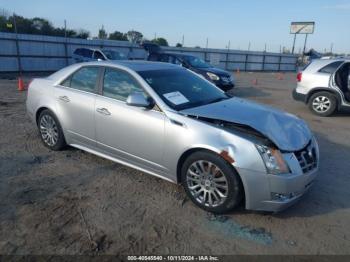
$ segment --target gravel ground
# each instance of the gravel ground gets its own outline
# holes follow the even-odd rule
[[[319,176],[315,185],[298,204],[279,214],[269,214],[246,211],[242,208],[224,216],[214,216],[194,206],[186,197],[181,187],[143,173],[81,151],[70,148],[60,152],[52,152],[42,145],[35,127],[25,115],[25,92],[17,92],[15,80],[0,80],[0,254],[188,254],[350,254],[350,166],[349,113],[344,113],[328,118],[322,118],[312,115],[304,104],[292,100],[291,92],[295,84],[295,74],[285,74],[283,80],[278,80],[273,73],[242,73],[236,76],[238,87],[233,91],[235,95],[268,104],[298,115],[307,121],[319,140],[321,155]]]

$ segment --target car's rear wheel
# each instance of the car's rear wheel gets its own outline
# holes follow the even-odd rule
[[[243,197],[243,192],[242,185],[237,173],[229,163],[220,156],[210,152],[204,151],[198,151],[189,156],[184,163],[181,170],[181,180],[185,190],[190,199],[197,205],[203,209],[215,213],[225,213],[236,207],[241,201]]]
[[[66,144],[62,130],[62,129],[55,115],[50,111],[46,109],[40,113],[40,114],[38,118],[38,127],[41,139],[45,146],[51,149],[56,151],[60,150],[66,146]]]
[[[319,92],[314,94],[313,94],[309,100],[309,107],[312,112],[317,115],[322,116],[329,116],[333,114],[336,110],[337,106],[337,101],[334,95],[330,93],[326,92]]]

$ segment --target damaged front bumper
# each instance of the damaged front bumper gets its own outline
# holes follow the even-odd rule
[[[319,153],[317,144],[315,139],[313,139],[308,146],[301,150],[291,153],[284,153],[283,156],[289,167],[290,167],[291,173],[287,174],[274,175],[263,172],[254,171],[247,169],[236,168],[242,179],[245,191],[245,205],[247,210],[258,210],[263,211],[278,212],[283,210],[297,202],[311,187],[314,183],[317,174],[319,161]]]

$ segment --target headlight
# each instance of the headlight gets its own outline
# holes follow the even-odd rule
[[[268,173],[278,175],[276,174],[290,173],[290,170],[288,166],[284,160],[282,155],[280,151],[277,149],[273,148],[263,145],[256,145],[256,147],[262,157],[263,160],[267,169]]]
[[[218,76],[215,74],[208,72],[206,73],[211,80],[215,80],[216,81],[220,79],[219,76]]]

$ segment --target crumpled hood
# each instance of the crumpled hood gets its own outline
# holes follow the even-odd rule
[[[223,101],[198,107],[183,110],[179,113],[200,117],[225,121],[238,124],[247,125],[261,133],[271,140],[280,150],[287,151],[294,151],[299,150],[306,146],[310,140],[312,136],[311,132],[306,123],[299,118],[291,114],[275,109],[271,107],[248,101],[248,100],[237,98],[232,98]]]

